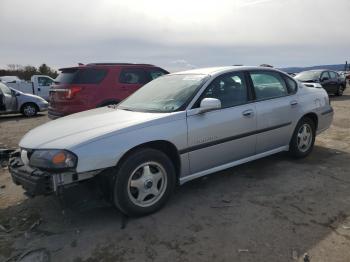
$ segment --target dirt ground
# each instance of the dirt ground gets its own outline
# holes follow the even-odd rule
[[[99,198],[87,187],[79,188],[79,194],[68,191],[63,200],[53,196],[29,199],[23,195],[22,189],[12,183],[7,169],[2,167],[0,174],[0,261],[72,261],[76,262],[111,261],[304,261],[304,254],[308,253],[309,261],[323,261],[327,262],[350,261],[350,87],[342,97],[331,97],[335,113],[335,119],[330,129],[317,137],[315,148],[311,155],[305,159],[297,160],[292,159],[286,154],[280,154],[229,169],[186,184],[178,188],[175,194],[162,210],[152,215],[136,219],[126,219],[119,212]],[[15,116],[0,117],[0,143],[13,147],[17,146],[20,139],[28,130],[49,120],[46,114],[31,119]]]

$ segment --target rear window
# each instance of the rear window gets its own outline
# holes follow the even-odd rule
[[[55,79],[55,83],[62,84],[97,84],[101,82],[105,77],[107,73],[107,69],[92,69],[88,68],[86,69],[66,69],[62,70],[58,77]]]

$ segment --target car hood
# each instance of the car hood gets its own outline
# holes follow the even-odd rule
[[[39,96],[27,93],[24,93],[16,90],[16,93],[17,91],[20,95],[20,98],[23,100],[28,101],[43,102],[47,102],[47,101],[40,97]]]
[[[54,148],[61,149],[70,149],[95,140],[102,139],[103,137],[130,131],[137,129],[178,119],[184,116],[184,113],[179,112],[171,113],[151,113],[127,111],[110,107],[102,107],[104,108],[95,109],[75,114],[55,120],[51,121],[28,132],[22,139],[19,144],[21,148],[36,149],[50,149]]]

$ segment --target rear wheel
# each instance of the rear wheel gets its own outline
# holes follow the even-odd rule
[[[140,216],[155,212],[161,208],[167,201],[174,189],[176,179],[174,166],[170,159],[161,151],[146,148],[136,151],[130,155],[122,162],[114,179],[113,198],[114,204],[124,213],[130,216]]]
[[[23,105],[21,109],[21,112],[24,116],[29,117],[35,116],[37,114],[38,110],[37,106],[33,103],[27,103]]]
[[[315,124],[313,120],[307,117],[303,117],[298,123],[293,134],[293,136],[290,143],[290,150],[291,155],[297,158],[302,158],[307,156],[312,150],[314,145],[315,139]]]
[[[344,87],[343,85],[339,85],[338,89],[336,93],[337,96],[342,96],[343,95]]]

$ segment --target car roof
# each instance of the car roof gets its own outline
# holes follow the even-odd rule
[[[314,70],[309,70],[303,71],[301,72],[306,72],[311,71],[315,72],[328,71],[332,71],[334,70],[324,69],[312,69]]]
[[[103,68],[128,67],[136,67],[134,66],[143,67],[158,67],[156,66],[151,64],[135,63],[90,63],[88,64],[82,64],[78,66],[66,67],[58,69],[61,71],[63,70],[74,69],[93,68]]]
[[[221,67],[211,67],[201,68],[183,71],[172,73],[173,74],[198,74],[211,75],[215,75],[227,72],[237,71],[246,70],[265,70],[276,71],[281,72],[285,74],[286,73],[273,68],[258,66],[223,66]]]

